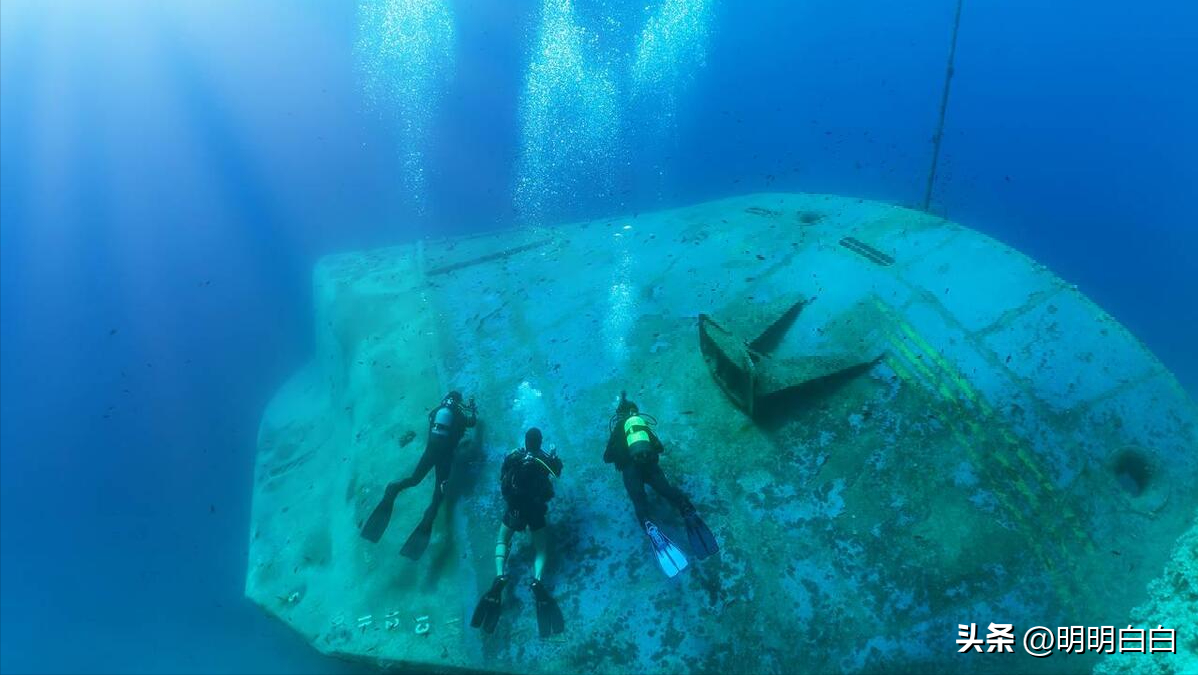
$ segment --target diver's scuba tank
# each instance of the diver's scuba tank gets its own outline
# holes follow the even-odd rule
[[[638,406],[632,401],[628,400],[625,390],[621,390],[617,403],[617,408],[609,423],[609,434],[614,432],[618,426],[622,426],[625,442],[634,461],[641,463],[652,462],[661,450],[652,443],[649,431],[649,427],[658,421],[651,416],[640,412]]]
[[[444,404],[435,411],[431,432],[434,434],[444,436],[448,435],[454,421],[454,411],[448,404]]]
[[[623,420],[623,431],[625,435],[625,442],[633,460],[638,463],[649,463],[653,461],[658,453],[658,449],[651,439],[648,420],[637,412],[632,412]]]

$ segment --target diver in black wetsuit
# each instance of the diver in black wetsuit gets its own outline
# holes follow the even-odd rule
[[[659,456],[665,448],[650,426],[656,422],[652,417],[640,413],[635,403],[627,399],[625,392],[621,392],[617,409],[610,422],[610,434],[603,460],[613,465],[621,472],[625,488],[632,502],[638,525],[644,529],[649,537],[658,561],[667,575],[672,577],[687,566],[686,558],[658,528],[650,517],[645,485],[650,486],[677,509],[684,518],[692,551],[700,560],[719,551],[718,546],[710,530],[698,515],[693,504],[681,490],[670,484],[659,464]]]
[[[552,480],[561,476],[563,464],[553,446],[547,454],[542,448],[542,433],[535,426],[526,432],[524,446],[509,453],[502,466],[500,474],[501,492],[505,501],[505,510],[498,533],[495,552],[496,576],[491,587],[478,603],[471,622],[472,626],[491,634],[497,625],[503,591],[508,579],[505,568],[512,538],[515,532],[529,530],[536,550],[533,579],[531,586],[535,599],[540,636],[547,637],[564,631],[564,620],[559,607],[541,581],[548,550],[547,521],[548,503],[555,495]]]
[[[430,538],[432,525],[444,496],[444,489],[453,463],[453,455],[467,428],[474,427],[477,421],[476,407],[472,398],[468,406],[462,404],[462,395],[456,391],[450,391],[440,405],[429,413],[428,439],[425,450],[409,477],[387,484],[384,496],[362,529],[362,536],[373,542],[377,542],[389,524],[392,508],[398,493],[421,483],[430,471],[435,469],[435,483],[431,500],[421,520],[401,550],[401,554],[413,560],[419,559],[426,548]]]

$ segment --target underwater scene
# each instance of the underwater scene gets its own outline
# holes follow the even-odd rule
[[[1194,2],[715,0],[356,0],[349,2],[85,0],[6,0],[0,21],[0,673],[1064,673],[1158,675],[1198,673],[1198,44]]]

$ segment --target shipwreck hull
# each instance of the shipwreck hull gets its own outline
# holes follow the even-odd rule
[[[262,418],[255,485],[246,594],[328,654],[420,668],[533,672],[1088,672],[1095,656],[974,658],[956,653],[957,624],[1074,625],[1124,625],[1198,509],[1195,406],[1170,374],[1131,334],[1069,284],[1003,244],[950,222],[890,205],[825,195],[757,194],[666,211],[580,223],[545,231],[499,232],[325,258],[314,274],[316,355],[275,397]],[[500,509],[498,464],[533,423],[558,447],[566,466],[549,513],[555,553],[546,576],[566,616],[567,632],[549,641],[538,638],[530,591],[531,546],[518,534],[509,566],[514,577],[494,636],[469,628],[469,614],[493,576],[492,553]],[[721,542],[722,552],[668,581],[654,565],[616,471],[601,461],[614,397],[621,389],[658,420],[665,471],[689,493]],[[377,545],[357,533],[388,481],[410,472],[423,448],[426,413],[450,387],[476,397],[483,424],[461,446],[431,545],[420,563],[397,554],[430,497],[432,479],[398,497],[391,528]],[[795,364],[814,358],[870,363],[846,376],[807,378],[791,394],[768,398],[768,415],[736,401],[736,386],[713,379],[709,346],[696,337],[702,315],[715,317],[733,346],[798,297],[813,299],[769,350],[769,359]],[[677,542],[686,541],[680,518],[657,499],[661,527]]]

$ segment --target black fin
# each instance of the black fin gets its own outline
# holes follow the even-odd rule
[[[507,576],[498,576],[493,582],[491,587],[482,597],[476,607],[471,620],[471,627],[480,628],[489,634],[494,632],[501,612],[502,600],[502,593],[507,581]]]
[[[701,560],[718,553],[719,547],[714,535],[705,523],[697,514],[692,512],[685,517],[689,543],[693,554]]]
[[[533,580],[532,587],[535,598],[538,624],[540,636],[546,638],[564,632],[564,618],[559,606],[556,601],[545,587],[543,583],[538,580]]]
[[[398,490],[392,490],[389,486],[384,495],[367,520],[361,531],[361,536],[374,543],[378,542],[388,527],[392,514],[395,499],[398,494]]]
[[[400,551],[401,555],[414,561],[418,560],[422,556],[428,545],[431,537],[431,528],[426,528],[422,526],[418,526],[411,534]]]

